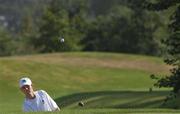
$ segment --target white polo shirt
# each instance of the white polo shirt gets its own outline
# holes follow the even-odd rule
[[[27,97],[24,101],[23,109],[25,112],[40,111],[54,111],[58,108],[59,108],[58,106],[52,98],[43,90],[38,90],[40,91],[35,91],[35,96],[37,96],[33,99],[27,99]]]

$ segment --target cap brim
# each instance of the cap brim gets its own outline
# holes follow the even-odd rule
[[[21,88],[26,85],[30,85],[28,86],[32,85],[28,83],[24,83],[20,85],[20,89]]]

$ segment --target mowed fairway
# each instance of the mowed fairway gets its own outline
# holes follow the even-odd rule
[[[176,113],[180,112],[180,111],[176,110],[167,109],[171,105],[163,105],[163,100],[167,97],[165,96],[169,93],[169,89],[155,89],[151,92],[149,92],[149,88],[153,87],[154,81],[150,77],[151,74],[158,74],[160,75],[167,74],[169,67],[164,64],[162,59],[154,57],[141,56],[133,55],[122,54],[104,53],[83,53],[75,52],[73,53],[64,53],[44,54],[25,56],[1,57],[0,60],[0,112],[6,114],[11,113],[15,113],[20,114],[22,109],[23,95],[20,91],[18,85],[18,81],[23,75],[28,76],[32,79],[35,89],[42,89],[47,91],[55,100],[62,110],[63,111],[59,113],[68,114],[108,114],[131,113]],[[84,107],[77,106],[80,101],[84,102]]]

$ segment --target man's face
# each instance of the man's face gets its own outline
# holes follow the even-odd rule
[[[31,85],[25,85],[20,88],[22,92],[26,95],[33,93],[33,89]]]

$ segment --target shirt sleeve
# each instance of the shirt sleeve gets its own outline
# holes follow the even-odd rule
[[[24,112],[28,112],[32,111],[29,106],[28,107],[26,103],[24,103],[23,110]]]
[[[60,109],[54,100],[49,96],[47,92],[43,91],[46,96],[50,106],[53,111],[55,111],[59,109],[60,111]]]

